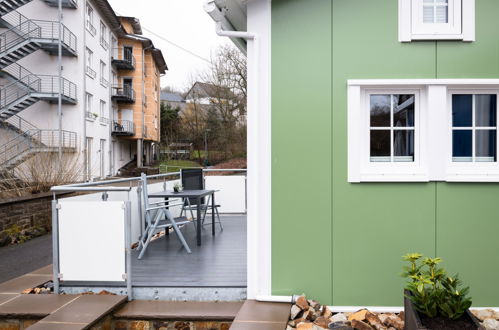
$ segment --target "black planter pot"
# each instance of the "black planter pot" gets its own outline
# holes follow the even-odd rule
[[[418,312],[411,301],[405,295],[410,295],[410,291],[404,290],[404,316],[405,330],[433,330],[424,326],[423,326]],[[469,319],[471,323],[475,325],[477,330],[485,330],[485,328],[480,324],[478,320],[468,309],[465,314]]]

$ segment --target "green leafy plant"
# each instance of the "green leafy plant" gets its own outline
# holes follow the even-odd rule
[[[411,293],[406,296],[413,304],[417,310],[431,318],[441,316],[451,319],[459,319],[472,304],[471,298],[468,297],[469,287],[462,288],[462,284],[457,275],[451,277],[447,275],[445,270],[438,266],[443,260],[440,258],[428,258],[418,253],[412,253],[403,256],[403,260],[408,262],[410,266],[404,266],[402,276],[409,279],[405,289]]]

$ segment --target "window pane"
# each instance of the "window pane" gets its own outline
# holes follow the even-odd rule
[[[447,23],[448,21],[448,7],[446,6],[437,6],[436,9],[436,16],[435,23]]]
[[[475,144],[476,162],[496,162],[496,130],[477,130],[475,133]]]
[[[496,110],[497,100],[496,95],[475,95],[475,125],[479,127],[496,127],[496,116],[497,108]]]
[[[424,6],[423,9],[423,22],[426,23],[434,23],[434,6]]]
[[[413,95],[393,95],[394,113],[394,127],[414,127],[414,112],[415,106],[414,108],[415,96]]]
[[[472,130],[453,130],[453,161],[472,161]]]
[[[370,149],[371,161],[390,161],[390,130],[372,130],[371,133]],[[372,159],[376,157],[378,159]]]
[[[394,160],[397,162],[414,162],[414,130],[394,130]]]
[[[452,115],[453,127],[472,127],[472,113],[473,101],[472,103],[473,95],[465,95],[453,94],[452,97]]]
[[[391,111],[390,95],[371,95],[370,98],[371,127],[390,127],[390,109]]]

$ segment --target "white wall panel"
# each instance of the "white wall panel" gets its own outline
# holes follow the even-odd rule
[[[221,206],[219,210],[220,213],[246,213],[246,176],[205,176],[205,185],[206,189],[218,190],[215,194],[215,202]]]
[[[63,281],[123,281],[123,274],[125,274],[125,215],[124,202],[84,202],[61,200],[59,212],[59,253],[60,271]]]

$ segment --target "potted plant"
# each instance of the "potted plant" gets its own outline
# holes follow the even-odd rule
[[[178,193],[183,191],[183,187],[181,183],[175,183],[173,187],[175,193]]]
[[[434,330],[445,329],[449,330],[454,329],[466,330],[485,329],[471,313],[469,309],[472,303],[471,299],[468,295],[469,290],[468,286],[463,288],[457,274],[454,276],[448,276],[445,270],[438,266],[442,260],[441,258],[427,258],[418,253],[412,253],[402,257],[405,261],[409,262],[409,266],[404,267],[403,276],[409,279],[405,289],[404,305],[405,311],[405,330]]]

